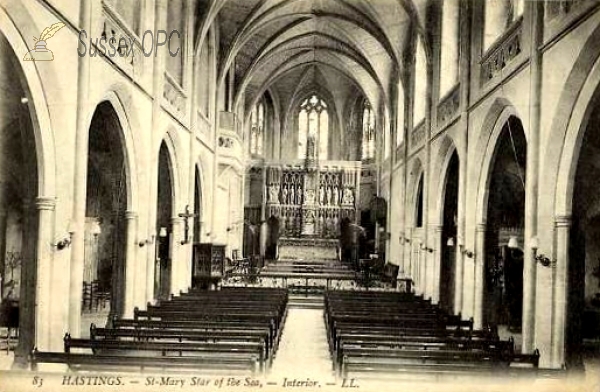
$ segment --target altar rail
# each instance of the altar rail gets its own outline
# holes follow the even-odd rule
[[[412,280],[408,278],[399,278],[395,289],[390,287],[390,285],[379,282],[374,282],[374,284],[369,286],[364,286],[359,283],[362,279],[359,273],[322,274],[316,273],[295,273],[291,274],[273,272],[273,273],[264,272],[262,273],[231,273],[226,275],[221,284],[224,287],[260,287],[283,288],[288,289],[289,293],[314,294],[321,294],[326,290],[342,290],[361,291],[384,292],[411,292],[412,288]]]

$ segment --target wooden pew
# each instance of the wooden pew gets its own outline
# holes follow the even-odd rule
[[[36,350],[31,353],[33,367],[42,362],[63,363],[74,369],[90,366],[104,368],[112,366],[131,368],[181,368],[251,372],[263,372],[269,364],[280,338],[280,329],[286,315],[287,294],[285,290],[251,288],[207,292],[193,291],[153,305],[149,304],[146,310],[134,309],[134,319],[113,319],[109,324],[110,328],[97,328],[94,324],[90,328],[90,339],[72,338],[69,334],[64,337],[64,353],[40,352]],[[159,353],[154,357],[148,357],[153,353]]]
[[[147,341],[92,339],[73,338],[67,333],[64,339],[64,353],[70,353],[74,349],[82,349],[91,350],[91,354],[101,357],[105,355],[109,355],[138,356],[142,352],[155,352],[164,357],[185,356],[201,357],[218,359],[219,357],[248,359],[253,357],[257,363],[261,372],[266,369],[266,348],[264,342],[259,340],[248,342],[207,342],[185,341],[181,342],[173,341]]]
[[[325,316],[334,366],[342,377],[356,374],[373,373],[396,373],[400,374],[427,373],[467,373],[473,371],[489,374],[495,372],[522,373],[524,368],[537,369],[539,361],[539,353],[527,354],[515,354],[513,339],[504,342],[498,338],[497,331],[489,329],[473,331],[473,320],[462,320],[460,315],[448,315],[436,306],[409,293],[327,292],[325,299],[326,307]]]
[[[240,332],[249,331],[265,331],[269,336],[269,347],[274,353],[277,349],[280,338],[280,333],[272,328],[271,323],[267,321],[257,322],[245,322],[242,324],[236,321],[196,320],[146,320],[124,319],[116,319],[111,322],[112,328],[156,329],[180,329],[204,331],[236,331]]]
[[[267,322],[271,330],[271,336],[278,336],[282,321],[278,312],[272,311],[258,312],[258,313],[247,310],[240,311],[236,310],[230,311],[196,309],[190,308],[168,309],[154,306],[150,306],[147,310],[134,309],[134,320],[145,319],[151,320],[156,319],[171,321],[191,320],[198,321],[223,321],[236,322],[244,324],[248,322]]]
[[[497,331],[487,330],[472,330],[472,322],[469,323],[470,328],[465,329],[463,328],[437,328],[429,329],[421,327],[413,328],[407,328],[400,325],[392,326],[382,326],[340,322],[336,325],[334,333],[335,340],[331,344],[332,352],[336,349],[339,339],[343,336],[357,335],[357,337],[370,336],[388,336],[407,339],[435,339],[439,338],[469,340],[478,340],[499,341]]]
[[[345,348],[341,366],[339,372],[340,376],[345,377],[357,375],[376,374],[401,375],[423,373],[432,373],[438,375],[449,373],[453,375],[462,373],[470,376],[478,373],[490,376],[536,376],[539,362],[539,352],[524,355],[483,351],[463,350],[441,350],[437,351],[419,350],[404,350],[384,348]],[[518,366],[512,366],[515,362]]]
[[[92,323],[90,327],[90,340],[115,340],[119,341],[126,340],[142,341],[175,340],[181,342],[188,341],[199,342],[197,341],[210,342],[248,342],[263,343],[265,346],[265,358],[270,361],[272,354],[272,348],[268,329],[256,330],[215,330],[211,331],[191,329],[151,329],[129,328],[98,328]]]
[[[463,352],[480,353],[502,360],[507,356],[514,354],[514,343],[511,339],[507,341],[495,340],[471,340],[459,338],[413,336],[403,337],[379,335],[365,335],[361,336],[341,334],[338,340],[334,358],[335,362],[334,368],[342,369],[345,358],[353,356],[368,356],[387,357],[386,350],[390,351],[393,357],[411,359],[420,352],[429,355],[440,355],[446,360],[451,353],[460,352],[456,359],[461,356]],[[471,357],[467,356],[470,361],[479,358],[475,354]],[[383,348],[384,354],[380,354]],[[396,351],[404,351],[397,354]]]
[[[259,373],[259,366],[255,358],[251,356],[240,357],[222,356],[213,357],[187,356],[176,357],[172,356],[150,356],[120,355],[102,355],[56,352],[45,352],[34,349],[30,355],[29,359],[31,370],[36,371],[40,363],[66,364],[71,371],[78,370],[88,370],[92,369],[98,371],[132,371],[137,372],[152,369],[174,371],[180,371],[186,369],[195,373],[202,371],[213,373],[224,372],[228,374],[233,373],[251,374],[255,375]]]

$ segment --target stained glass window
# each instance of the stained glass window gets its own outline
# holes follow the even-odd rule
[[[298,158],[302,159],[306,158],[308,137],[314,138],[315,142],[319,146],[318,153],[320,159],[324,160],[328,159],[328,131],[329,119],[327,105],[324,101],[315,95],[303,101],[300,107],[298,118]]]
[[[375,156],[375,116],[369,102],[365,100],[363,109],[362,126],[363,143],[362,144],[362,159],[364,160],[373,159]]]
[[[263,140],[264,136],[265,116],[265,111],[264,104],[265,103],[261,102],[254,106],[251,115],[251,121],[250,144],[250,150],[251,154],[256,155],[263,155]]]

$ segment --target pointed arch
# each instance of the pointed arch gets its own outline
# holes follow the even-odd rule
[[[448,179],[450,164],[454,154],[457,154],[460,163],[460,157],[454,141],[451,137],[446,135],[442,141],[438,151],[436,162],[434,164],[434,173],[439,173],[437,180],[437,190],[438,200],[435,206],[436,210],[432,216],[436,220],[431,223],[438,224],[442,224],[444,211],[443,210],[446,192],[445,191]]]
[[[32,61],[23,61],[18,63],[24,79],[21,81],[29,102],[30,117],[33,125],[37,158],[38,176],[38,195],[45,197],[54,197],[56,193],[56,154],[54,133],[48,103],[46,99],[44,86],[42,76],[53,76],[57,74],[51,64],[42,71],[37,69],[36,63]],[[5,6],[0,5],[0,30],[17,56],[22,53],[26,53],[30,50],[22,37],[39,34],[31,22],[32,18],[19,2],[10,5],[20,9],[11,11],[10,16]]]
[[[173,212],[174,216],[176,211],[182,211],[184,207],[179,199],[180,195],[182,195],[181,188],[181,171],[180,162],[184,162],[181,151],[179,139],[177,135],[177,131],[173,128],[169,128],[165,133],[158,146],[155,154],[160,154],[160,149],[163,144],[166,146],[168,152],[171,176],[173,183],[172,188]]]
[[[498,99],[492,106],[485,119],[480,137],[477,144],[477,149],[480,153],[474,160],[473,170],[477,171],[474,181],[477,185],[476,194],[476,224],[485,224],[487,221],[487,212],[489,192],[489,187],[491,180],[491,174],[497,151],[497,145],[505,125],[511,117],[521,119],[514,106],[504,99]],[[528,138],[526,132],[524,137]]]
[[[131,124],[133,116],[130,112],[126,111],[125,107],[123,103],[122,94],[119,87],[113,86],[114,88],[106,92],[101,98],[97,106],[106,101],[113,109],[119,123],[120,132],[119,133],[125,161],[127,193],[127,209],[130,211],[138,211],[138,174],[136,156],[136,148],[133,134]]]

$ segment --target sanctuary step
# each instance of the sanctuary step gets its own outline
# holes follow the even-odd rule
[[[288,307],[292,308],[315,309],[324,309],[324,298],[322,294],[316,295],[290,294],[288,301]]]
[[[294,274],[303,273],[332,274],[338,274],[346,272],[353,272],[339,262],[334,260],[317,260],[313,261],[307,260],[298,261],[294,260],[279,260],[279,261],[268,264],[261,272]]]

